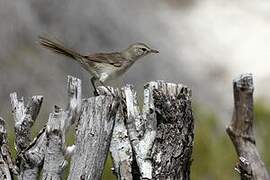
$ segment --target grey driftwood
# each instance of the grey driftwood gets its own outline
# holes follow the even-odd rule
[[[262,160],[256,147],[256,144],[254,132],[254,125],[253,102],[253,91],[254,93],[253,79],[251,74],[243,74],[238,78],[233,81],[234,103],[234,110],[232,119],[230,124],[227,128],[227,132],[234,145],[234,146],[239,157],[239,162],[236,167],[236,169],[240,174],[241,180],[269,180],[270,178],[266,168]]]

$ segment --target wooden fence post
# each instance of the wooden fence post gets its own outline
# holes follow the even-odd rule
[[[190,179],[190,168],[194,134],[194,124],[191,106],[191,90],[180,84],[178,85],[161,81],[147,83],[145,87],[144,94],[144,104],[142,114],[140,111],[135,92],[132,86],[128,85],[124,88],[124,97],[126,100],[126,109],[124,109],[124,113],[120,111],[118,121],[116,121],[115,129],[112,142],[111,150],[115,168],[118,179]],[[119,119],[125,119],[125,127],[121,120]],[[123,114],[125,118],[120,118]]]
[[[70,173],[68,177],[69,180],[81,180],[100,179],[101,177],[109,149],[112,134],[115,122],[115,118],[119,103],[116,99],[111,96],[103,96],[92,97],[83,101],[82,108],[82,114],[78,123],[76,133],[76,141],[74,153],[73,157],[72,157]]]
[[[18,177],[19,180],[33,180],[37,179],[38,175],[38,168],[37,166],[33,166],[30,161],[24,161],[22,157],[20,155],[27,149],[30,144],[32,139],[31,136],[31,129],[36,119],[40,109],[43,101],[43,97],[41,96],[33,96],[29,103],[25,106],[23,97],[19,99],[17,97],[17,92],[16,94],[15,92],[10,94],[12,110],[13,115],[15,123],[15,142],[16,150],[18,155],[17,160],[20,163],[18,164],[20,171]]]
[[[234,110],[232,119],[230,124],[227,128],[227,133],[232,141],[234,145],[236,151],[239,157],[239,164],[235,167],[240,174],[242,180],[268,180],[270,179],[269,175],[256,147],[254,132],[254,126],[253,103],[253,94],[254,88],[253,83],[253,79],[251,74],[243,74],[238,78],[233,81],[234,103]]]

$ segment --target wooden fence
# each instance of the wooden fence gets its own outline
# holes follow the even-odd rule
[[[68,180],[101,180],[101,177],[109,150],[113,160],[113,171],[118,180],[147,179],[179,179],[183,180],[190,179],[190,171],[194,134],[194,122],[191,103],[191,92],[189,88],[181,84],[176,84],[157,81],[146,84],[144,88],[144,103],[141,111],[138,104],[135,92],[132,85],[127,85],[121,89],[110,88],[110,92],[105,87],[99,87],[100,96],[81,99],[81,81],[69,75],[67,89],[69,102],[65,110],[55,105],[54,110],[49,116],[47,124],[33,140],[31,136],[31,129],[39,113],[43,100],[43,96],[35,96],[25,105],[23,98],[18,98],[16,93],[10,94],[12,110],[15,122],[15,146],[17,154],[15,161],[11,157],[7,140],[7,132],[4,119],[0,117],[0,179],[12,180],[15,176],[20,180],[34,180],[38,179],[49,180],[62,180],[63,171],[68,165],[67,159],[71,158]],[[239,156],[239,163],[235,166],[240,175],[241,179],[269,179],[269,176],[256,148],[253,130],[253,84],[251,74],[246,74],[235,80],[233,84],[234,90],[235,106],[233,118],[227,130]],[[75,127],[76,143],[71,146],[65,146],[65,135],[71,127]]]

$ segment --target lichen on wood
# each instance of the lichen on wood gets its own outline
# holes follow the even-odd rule
[[[191,93],[190,89],[180,84],[166,83],[162,81],[148,83],[145,87],[144,94],[144,105],[141,113],[136,97],[136,93],[131,85],[127,85],[124,89],[125,95],[127,116],[125,120],[126,127],[133,152],[133,158],[136,163],[132,165],[133,179],[189,179],[190,172],[191,156],[193,144],[194,132],[193,118],[191,106]],[[138,165],[139,173],[135,170]]]

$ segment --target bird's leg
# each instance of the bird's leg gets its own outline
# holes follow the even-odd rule
[[[91,80],[92,85],[94,89],[94,94],[95,96],[99,96],[99,92],[98,94],[95,84],[95,81],[98,79],[96,77],[92,77]]]
[[[102,81],[99,80],[99,81],[101,84],[103,86],[110,92],[113,97],[114,99],[115,97],[111,90],[106,86],[105,85]],[[126,106],[126,102],[121,96],[121,92],[120,90],[119,99],[120,97],[120,102],[124,105]]]
[[[95,86],[95,81],[98,80],[102,86],[103,86],[110,92],[113,97],[114,98],[115,98],[114,94],[112,92],[103,82],[98,79],[94,77],[90,79],[92,80],[91,81],[94,88],[95,89],[94,94],[96,93],[97,95],[95,96],[98,96],[99,95]],[[126,105],[126,101],[120,96],[122,95],[119,95],[120,101],[123,105]]]

